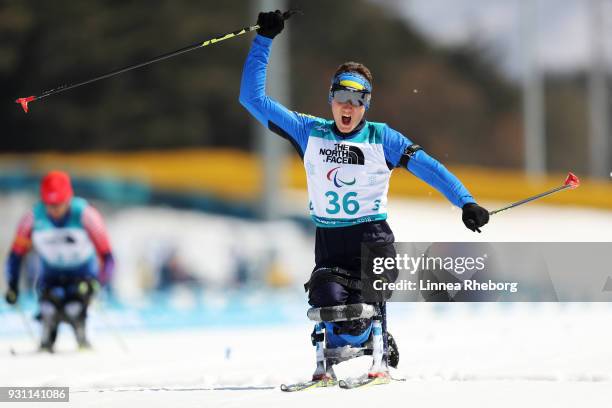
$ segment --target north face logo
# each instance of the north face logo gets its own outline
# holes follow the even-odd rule
[[[345,164],[364,165],[364,154],[358,147],[344,144],[335,144],[333,149],[320,148],[320,156],[325,156],[324,162],[329,163]]]

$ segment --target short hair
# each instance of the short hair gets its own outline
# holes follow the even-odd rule
[[[345,62],[339,66],[334,74],[334,77],[342,73],[347,72],[355,72],[365,77],[372,86],[373,84],[373,80],[372,75],[370,71],[364,64],[357,62],[351,61],[347,61],[349,62]]]

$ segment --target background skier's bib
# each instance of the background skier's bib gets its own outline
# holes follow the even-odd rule
[[[332,130],[333,121],[325,121],[311,131],[304,157],[310,203],[310,214],[316,224],[323,227],[336,227],[347,226],[370,221],[386,219],[387,195],[391,171],[387,166],[382,144],[382,124],[367,122],[359,133],[346,140],[337,137]]]
[[[81,222],[82,211],[87,205],[86,201],[75,197],[71,203],[69,219],[65,226],[60,228],[55,227],[47,215],[44,205],[40,203],[34,207],[34,224],[32,234],[32,240],[34,248],[45,264],[53,268],[66,269],[78,267],[90,261],[95,254],[95,250],[91,241]]]

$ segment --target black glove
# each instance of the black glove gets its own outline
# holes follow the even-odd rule
[[[13,305],[17,302],[18,296],[18,292],[17,288],[9,288],[5,296],[5,299],[8,304]]]
[[[258,14],[257,24],[260,28],[256,30],[258,34],[272,39],[281,32],[284,28],[284,18],[282,13],[278,10],[272,12],[262,12]]]
[[[471,230],[475,232],[481,232],[479,228],[483,226],[488,223],[489,219],[489,212],[484,208],[475,203],[468,203],[463,206],[463,210],[462,219],[466,227]]]

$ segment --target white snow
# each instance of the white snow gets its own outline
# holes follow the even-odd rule
[[[404,377],[407,381],[359,390],[322,389],[292,394],[281,393],[278,384],[309,378],[314,367],[314,351],[309,340],[310,324],[248,329],[198,330],[122,334],[130,350],[124,353],[114,337],[104,333],[95,336],[95,351],[76,352],[69,332],[62,333],[57,355],[26,354],[34,346],[26,339],[0,339],[0,384],[7,386],[71,386],[71,406],[168,407],[238,406],[299,407],[363,404],[426,406],[574,407],[588,402],[588,406],[606,406],[612,396],[612,329],[609,323],[612,307],[607,304],[508,304],[470,305],[401,304],[390,306],[390,324],[401,350],[400,368],[393,373],[397,377]],[[369,358],[363,357],[340,365],[336,371],[339,376],[358,375],[368,368]],[[9,354],[10,346],[18,352],[17,357]]]
[[[26,336],[0,336],[0,386],[71,386],[70,406],[85,407],[238,407],[251,406],[274,407],[374,406],[543,407],[609,406],[612,396],[612,306],[608,304],[390,304],[389,309],[390,328],[400,347],[401,363],[394,375],[407,381],[359,390],[321,389],[292,394],[282,393],[278,384],[308,379],[314,368],[314,351],[309,338],[312,325],[305,318],[305,300],[296,293],[296,299],[286,301],[288,310],[303,310],[304,318],[285,325],[259,325],[255,319],[248,327],[199,327],[170,331],[119,331],[129,350],[123,351],[113,333],[99,324],[92,327],[93,352],[77,352],[70,331],[61,331],[56,355],[34,354],[35,343]],[[390,199],[390,222],[399,241],[609,241],[612,228],[612,213],[598,210],[530,205],[495,216],[479,235],[464,229],[459,212],[440,202]],[[197,263],[212,253],[222,257],[228,256],[232,236],[243,236],[247,253],[256,253],[265,239],[275,235],[282,260],[295,255],[297,260],[286,261],[298,284],[312,266],[312,237],[288,222],[262,226],[255,223],[169,210],[141,208],[111,212],[106,219],[118,252],[118,261],[135,267],[137,260],[127,258],[130,249],[144,248],[140,243],[163,229],[155,221],[164,218],[163,235],[194,246],[183,250],[189,261]],[[358,375],[368,368],[368,356],[339,365],[338,376]],[[220,259],[209,265],[207,279],[220,278],[229,267],[228,260]],[[24,199],[14,198],[12,204],[1,207],[12,225],[20,213],[13,208],[23,207]],[[7,245],[13,228],[1,231],[0,244]],[[19,320],[0,315],[0,322],[18,325]],[[92,309],[92,321],[100,320],[99,309]],[[130,276],[127,266],[120,272]],[[257,302],[269,301],[264,295]]]

